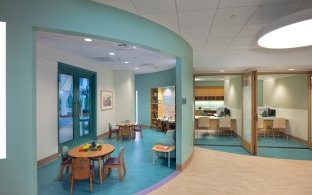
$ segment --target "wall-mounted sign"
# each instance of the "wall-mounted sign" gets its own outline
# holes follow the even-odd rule
[[[0,21],[0,88],[1,92],[0,99],[0,159],[2,159],[6,158],[6,23]]]

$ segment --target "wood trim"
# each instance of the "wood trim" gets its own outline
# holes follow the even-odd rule
[[[241,141],[243,148],[249,152],[251,155],[252,153],[251,149],[250,151],[251,148],[251,144],[250,144],[243,139],[241,139]]]
[[[108,136],[109,132],[105,132],[105,133],[98,135],[97,134],[97,139],[103,138]]]
[[[307,77],[309,78],[307,78],[308,92],[307,102],[308,118],[308,142],[307,146],[308,145],[310,149],[312,149],[311,132],[311,111],[312,113],[311,108],[311,100],[312,96],[311,98],[312,88],[311,83],[312,73],[309,73]]]
[[[47,157],[37,161],[37,166],[38,168],[51,162],[57,159],[58,157],[58,153],[54,153],[56,154],[53,154]]]
[[[189,157],[182,165],[178,164],[176,164],[176,170],[181,171],[181,172],[185,170],[189,165],[193,159],[194,153],[194,148],[192,152],[192,153]]]

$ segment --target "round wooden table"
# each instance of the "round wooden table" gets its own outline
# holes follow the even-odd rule
[[[101,150],[93,151],[90,150],[86,151],[78,151],[84,146],[79,146],[69,150],[68,155],[73,158],[81,157],[85,157],[91,159],[97,159],[99,162],[99,174],[101,184],[102,182],[102,173],[101,158],[114,152],[115,148],[113,145],[107,144],[102,144],[102,148]]]

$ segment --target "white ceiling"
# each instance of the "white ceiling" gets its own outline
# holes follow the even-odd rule
[[[48,45],[61,50],[80,57],[99,65],[104,66],[110,69],[117,70],[125,70],[134,72],[136,74],[143,74],[162,71],[170,69],[176,67],[176,60],[171,56],[167,55],[157,52],[145,49],[138,46],[122,43],[118,43],[105,40],[95,39],[93,37],[91,42],[87,42],[84,40],[86,37],[64,34],[54,32],[36,31],[36,40],[41,43]],[[115,55],[109,55],[109,53],[115,53]],[[127,61],[129,63],[124,63]]]
[[[162,25],[184,38],[193,47],[194,62],[193,67],[195,72],[218,72],[221,70],[226,70],[226,72],[242,72],[248,69],[254,68],[264,71],[280,71],[285,69],[287,64],[291,69],[294,65],[298,65],[296,70],[311,70],[311,60],[307,60],[303,61],[303,57],[298,57],[292,60],[284,59],[284,63],[278,64],[283,55],[291,56],[282,52],[262,49],[256,43],[256,35],[261,28],[266,24],[297,11],[312,8],[312,0],[90,0],[92,1],[112,6],[139,15]],[[137,50],[128,45],[125,47],[117,46],[124,43],[115,43],[107,41],[94,39],[94,41],[89,43],[84,42],[82,37],[39,31],[37,34],[37,40],[43,43],[48,44],[86,59],[115,70],[130,70],[137,74],[156,72],[169,69],[175,67],[175,58],[136,46]],[[294,57],[296,52],[306,56],[310,56],[311,46],[309,50],[298,50],[291,53]],[[109,51],[116,52],[115,56],[108,56]],[[266,59],[268,54],[274,56],[273,60]],[[124,64],[123,61],[129,61],[129,64]],[[260,64],[259,59],[262,60]]]

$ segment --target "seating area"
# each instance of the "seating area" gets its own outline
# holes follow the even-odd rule
[[[156,129],[142,128],[144,135],[144,140],[140,136],[136,136],[135,140],[131,141],[124,139],[111,138],[107,137],[96,141],[101,141],[106,144],[110,144],[115,146],[115,150],[108,159],[105,159],[103,174],[104,180],[102,184],[99,182],[98,167],[98,163],[94,163],[94,177],[92,181],[92,194],[134,194],[143,190],[151,186],[172,174],[175,172],[175,154],[172,152],[170,164],[170,169],[167,165],[167,160],[160,155],[155,165],[152,164],[152,147],[156,144],[160,143],[167,144],[175,144],[173,130],[167,131],[167,133],[157,131]],[[60,167],[61,158],[42,167],[38,168],[38,194],[49,194],[53,193],[58,194],[68,194],[70,191],[70,185],[69,181],[70,177],[70,170],[67,174],[64,170],[62,177],[62,180],[58,180],[56,174]],[[90,189],[89,182],[86,180],[85,180],[74,183],[73,194],[80,194],[89,193]],[[121,169],[121,175],[118,171],[119,166]],[[107,171],[111,168],[111,171]]]

